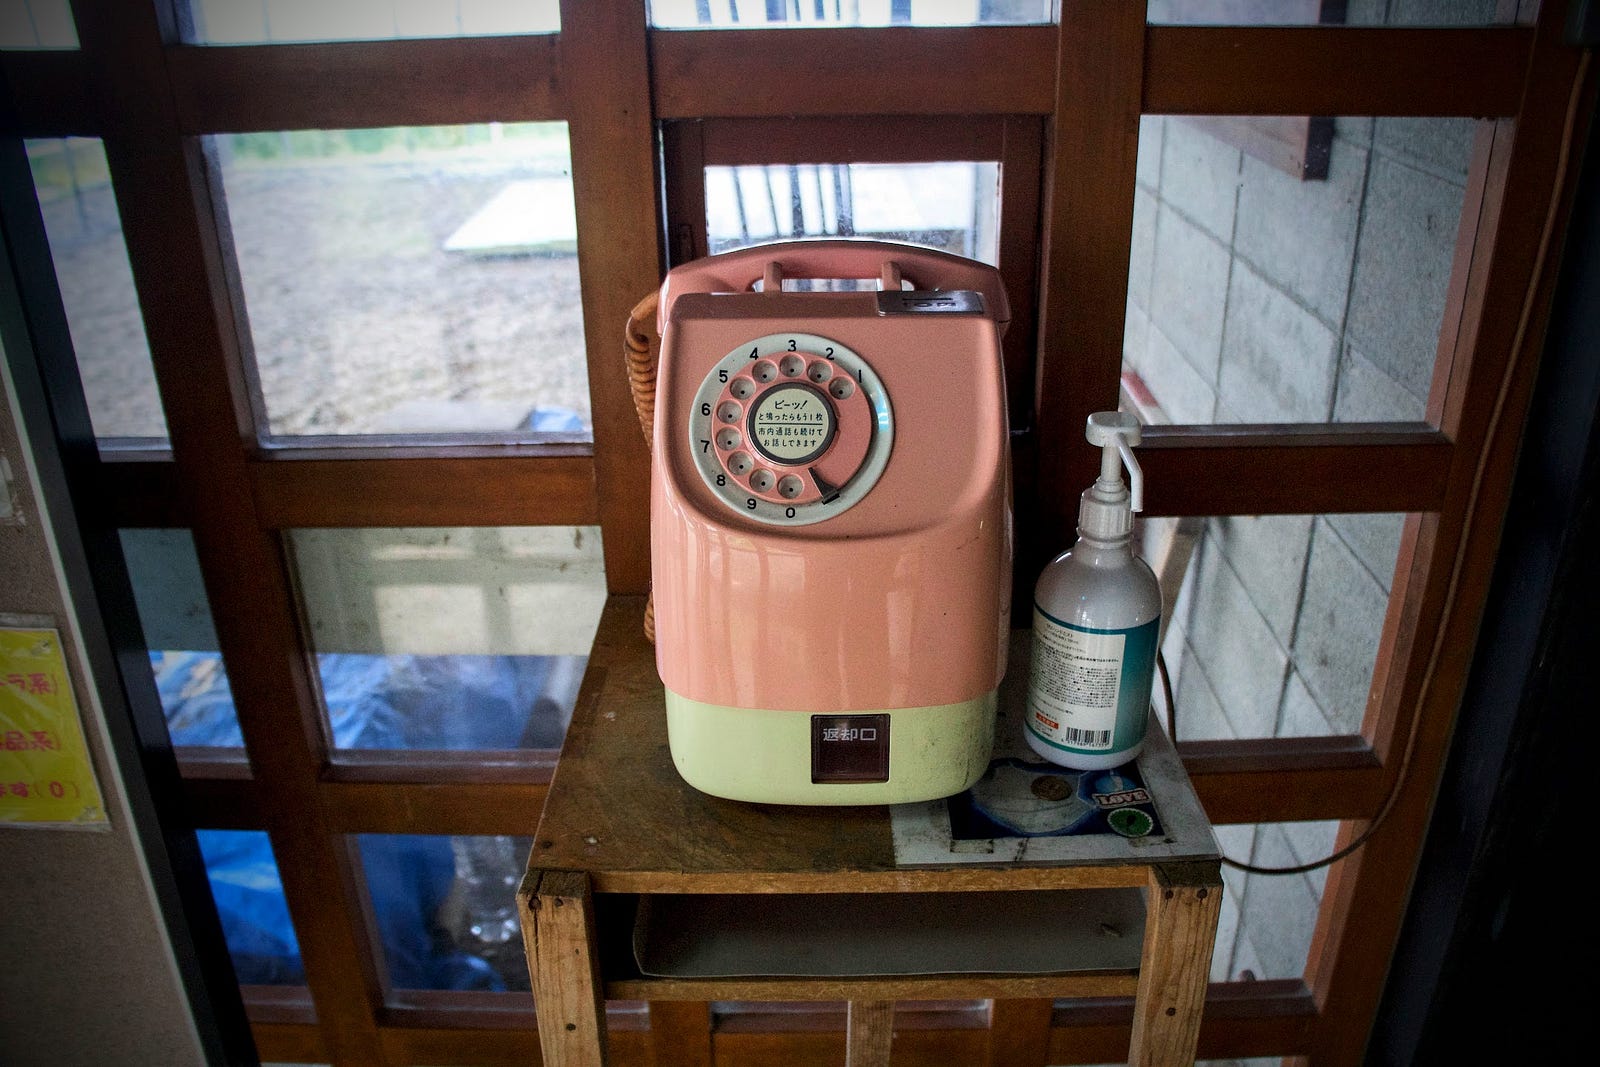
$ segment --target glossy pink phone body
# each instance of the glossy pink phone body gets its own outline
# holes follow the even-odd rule
[[[921,707],[970,700],[994,689],[1004,671],[1012,556],[1008,432],[999,337],[1009,313],[998,275],[982,264],[912,247],[873,242],[801,242],[765,246],[698,261],[670,272],[659,309],[663,337],[657,393],[652,481],[652,560],[658,670],[666,687],[681,696],[716,705],[816,713]],[[711,489],[686,422],[719,364],[752,339],[795,332],[844,346],[871,367],[892,409],[892,445],[877,481],[846,509],[808,526],[774,526],[742,513]],[[918,290],[972,290],[984,296],[981,312],[958,314],[882,314],[876,292],[750,292],[775,261],[789,278],[871,278],[891,261]],[[844,447],[862,428],[845,424],[829,447]],[[729,424],[755,433],[755,422]]]

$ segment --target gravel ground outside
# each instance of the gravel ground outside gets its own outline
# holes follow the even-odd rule
[[[547,408],[573,412],[587,428],[589,410],[576,257],[571,252],[490,256],[444,251],[445,239],[511,181],[549,173],[527,162],[513,159],[342,160],[224,164],[224,186],[254,353],[273,435],[403,432],[431,427],[405,424],[404,414],[421,399],[491,423],[474,429],[511,429],[504,412]],[[97,435],[161,436],[165,428],[110,186],[101,183],[72,194],[41,197],[57,271]]]

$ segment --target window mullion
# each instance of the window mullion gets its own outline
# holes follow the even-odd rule
[[[612,592],[644,592],[648,582],[648,454],[623,370],[620,339],[631,308],[660,285],[662,256],[660,244],[655,141],[648,70],[645,0],[562,0],[561,69],[585,72],[565,85],[571,145],[579,259],[596,461],[595,480],[605,551],[608,586]]]
[[[117,112],[105,135],[106,151],[170,434],[181,493],[189,505],[201,567],[256,783],[256,796],[277,857],[310,988],[330,1050],[341,1061],[382,1063],[375,1023],[380,1003],[371,960],[348,862],[316,805],[315,786],[324,758],[307,655],[300,641],[296,606],[277,537],[258,522],[250,490],[248,454],[255,447],[243,370],[246,344],[225,225],[200,144],[181,135],[161,50],[176,31],[171,7],[103,0],[74,5],[84,54]]]

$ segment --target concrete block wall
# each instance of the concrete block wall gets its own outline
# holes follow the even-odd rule
[[[1146,116],[1141,124],[1124,354],[1173,423],[1421,421],[1424,417],[1476,126],[1471,119],[1338,117],[1326,180],[1303,181],[1256,159],[1180,117]],[[1163,645],[1175,687],[1179,736],[1191,740],[1359,733],[1399,545],[1402,515],[1216,517],[1206,523]],[[1227,885],[1212,980],[1302,975],[1326,873],[1263,877],[1225,869]],[[1264,866],[1288,866],[1320,858],[1332,850],[1337,823],[1219,827],[1226,854]],[[1351,0],[1349,22],[1401,25],[1493,22],[1496,0]]]

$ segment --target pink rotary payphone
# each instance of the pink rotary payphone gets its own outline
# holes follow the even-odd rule
[[[951,795],[971,785],[987,768],[1009,624],[1012,539],[1008,435],[1000,339],[1010,314],[998,272],[978,262],[911,246],[861,240],[769,244],[699,260],[672,270],[661,291],[658,314],[661,348],[655,406],[652,484],[652,561],[658,670],[665,686],[671,752],[682,777],[703,792],[738,800],[794,804],[894,804]],[[797,291],[784,281],[876,278],[879,291]]]

